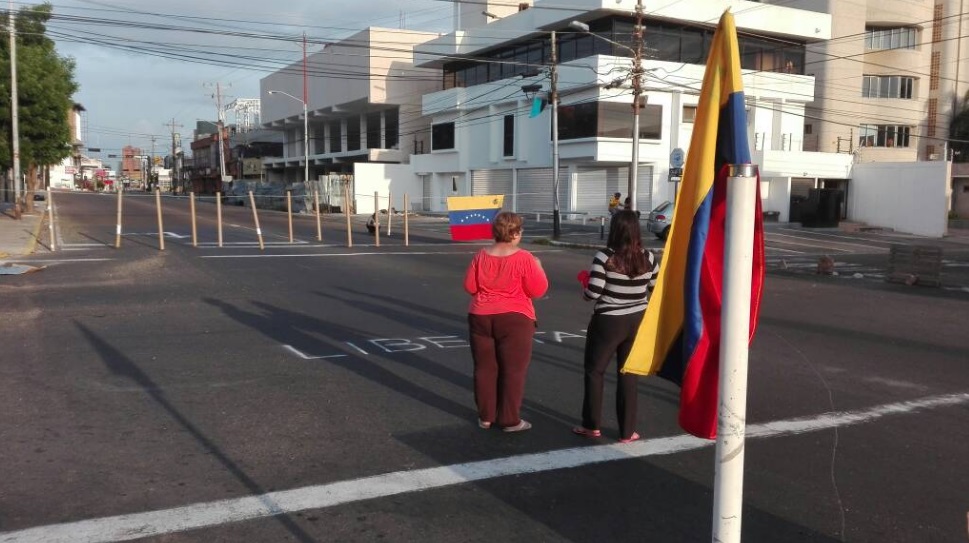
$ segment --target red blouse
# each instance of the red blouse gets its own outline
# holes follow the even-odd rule
[[[470,314],[487,315],[512,312],[521,313],[536,321],[536,316],[532,300],[544,295],[548,287],[548,281],[544,271],[531,253],[522,249],[508,256],[491,256],[483,248],[474,257],[466,273],[464,281],[464,289],[473,296],[468,310]]]

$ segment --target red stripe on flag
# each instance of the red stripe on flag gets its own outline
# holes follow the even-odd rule
[[[492,224],[487,223],[481,224],[459,225],[458,226],[452,225],[450,227],[451,237],[453,241],[470,241],[488,239],[492,239]]]

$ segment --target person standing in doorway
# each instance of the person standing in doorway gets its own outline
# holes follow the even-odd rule
[[[478,426],[487,429],[496,424],[506,432],[517,432],[531,429],[531,424],[520,417],[527,369],[530,362],[533,340],[537,325],[533,299],[544,295],[548,287],[548,280],[539,260],[529,252],[519,247],[523,232],[521,216],[510,212],[501,212],[495,218],[492,225],[494,243],[478,252],[467,269],[463,287],[472,297],[468,313],[470,344],[474,366],[474,395],[478,413]]]
[[[588,437],[600,437],[604,373],[613,357],[617,356],[617,374],[616,407],[621,443],[630,442],[641,438],[635,430],[637,410],[637,375],[621,373],[630,351],[648,302],[648,294],[655,285],[658,268],[654,254],[642,247],[639,220],[634,211],[622,210],[615,214],[611,221],[607,247],[595,254],[583,292],[584,299],[596,302],[588,327],[584,355],[584,396],[582,408],[582,425],[572,429],[574,433]]]

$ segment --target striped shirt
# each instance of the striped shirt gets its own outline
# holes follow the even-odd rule
[[[641,275],[634,277],[606,270],[605,265],[607,261],[614,253],[614,249],[606,248],[596,253],[592,263],[588,285],[584,290],[585,299],[596,301],[593,313],[608,315],[624,315],[644,311],[648,302],[648,295],[654,288],[658,271],[654,254],[650,251],[644,250],[647,261],[647,271]]]

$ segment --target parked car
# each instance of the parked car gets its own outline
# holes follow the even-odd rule
[[[650,232],[654,233],[658,238],[665,241],[668,237],[673,216],[674,205],[668,201],[664,201],[649,213],[646,223],[646,229]]]

